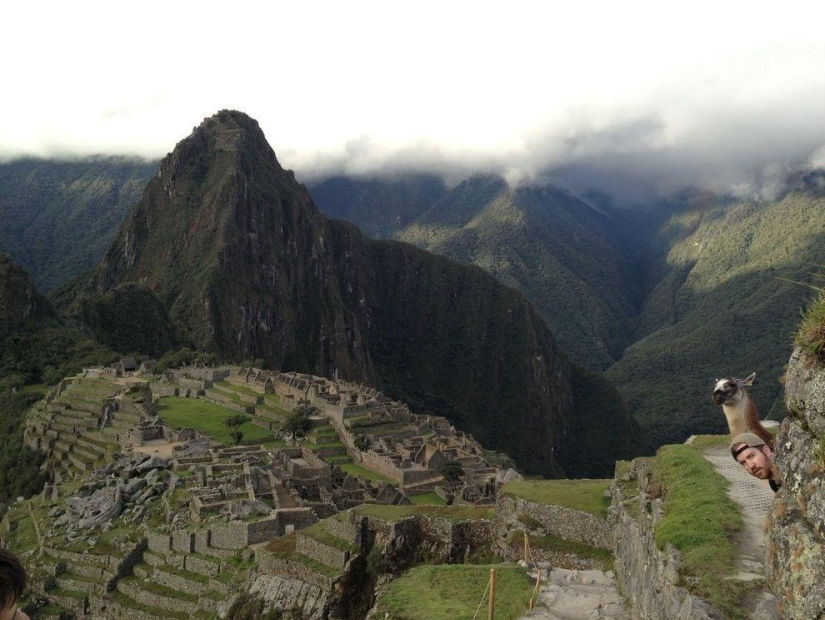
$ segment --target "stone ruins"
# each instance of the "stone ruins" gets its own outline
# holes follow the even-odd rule
[[[444,417],[412,414],[407,406],[365,386],[295,373],[281,373],[241,367],[187,368],[151,375],[152,364],[123,360],[109,368],[92,368],[60,382],[29,414],[24,436],[28,445],[45,453],[53,481],[42,493],[48,527],[37,533],[38,559],[47,558],[39,584],[43,601],[72,614],[102,617],[168,617],[177,613],[208,617],[223,610],[248,574],[249,561],[257,565],[257,586],[265,597],[287,598],[314,616],[335,606],[335,579],[348,570],[350,556],[356,554],[362,530],[350,510],[365,504],[406,505],[423,493],[463,505],[492,506],[500,485],[519,476],[512,470],[502,471],[491,465],[473,438],[453,428]],[[159,415],[163,397],[199,399],[248,416],[249,422],[271,433],[268,447],[257,441],[228,446],[194,428],[174,428]],[[306,418],[306,430],[285,433],[284,426],[295,416]],[[440,470],[445,463],[458,463],[462,475],[447,481]],[[256,549],[270,542],[277,550]],[[152,609],[142,616],[135,608]]]

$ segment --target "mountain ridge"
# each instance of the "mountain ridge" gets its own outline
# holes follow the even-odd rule
[[[616,361],[629,341],[621,335],[632,332],[640,288],[630,265],[610,232],[609,218],[554,186],[510,188],[501,177],[479,176],[461,183],[414,222],[396,234],[396,238],[407,241],[462,262],[476,264],[525,294],[572,358],[591,369],[603,370]]]

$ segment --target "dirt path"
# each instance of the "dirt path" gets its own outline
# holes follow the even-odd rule
[[[133,447],[134,451],[146,454],[152,456],[156,456],[164,458],[171,458],[175,447],[182,444],[184,442],[168,442],[165,440],[162,439],[158,440],[152,440],[144,442],[142,445]]]

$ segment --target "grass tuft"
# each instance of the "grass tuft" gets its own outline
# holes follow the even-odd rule
[[[412,569],[389,584],[377,604],[377,617],[398,620],[430,620],[434,618],[473,618],[477,608],[481,607],[480,617],[487,617],[487,600],[485,592],[490,576],[490,566],[466,565],[424,565]],[[504,620],[521,617],[526,613],[533,586],[524,570],[514,565],[496,565],[495,618]]]
[[[817,288],[819,294],[809,304],[802,314],[802,319],[795,337],[795,343],[821,362],[825,362],[825,289]]]

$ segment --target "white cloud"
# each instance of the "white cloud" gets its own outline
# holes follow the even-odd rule
[[[806,160],[825,142],[825,119],[819,109],[825,97],[825,46],[819,33],[819,9],[812,3],[700,2],[681,6],[658,2],[585,2],[575,3],[427,1],[406,4],[382,2],[256,2],[241,0],[226,5],[150,0],[134,6],[108,2],[52,2],[33,0],[0,7],[0,54],[4,61],[4,96],[0,101],[0,157],[33,154],[133,153],[159,158],[204,118],[225,107],[243,110],[258,120],[282,162],[306,179],[332,170],[359,173],[410,166],[454,175],[475,170],[506,171],[510,178],[534,177],[550,169],[607,180],[665,190],[689,182],[708,186],[759,185],[767,170]]]

